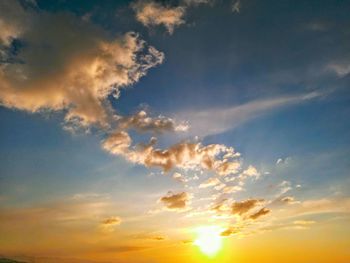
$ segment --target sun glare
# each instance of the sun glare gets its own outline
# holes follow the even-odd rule
[[[194,243],[194,244],[198,246],[201,251],[205,254],[209,256],[213,256],[217,254],[217,252],[221,249],[222,245],[222,239],[220,235],[220,229],[217,227],[213,226],[210,226],[206,227],[201,227],[197,229],[197,238]]]

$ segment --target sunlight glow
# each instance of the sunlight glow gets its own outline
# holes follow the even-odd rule
[[[205,254],[209,256],[213,256],[221,249],[222,245],[222,239],[220,235],[220,231],[221,232],[219,228],[214,226],[208,226],[206,227],[201,227],[197,229],[197,238],[194,243],[194,244],[198,246],[201,251]]]

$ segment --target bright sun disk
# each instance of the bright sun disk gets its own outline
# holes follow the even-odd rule
[[[201,227],[197,229],[197,238],[194,243],[194,244],[198,246],[201,251],[205,254],[209,256],[213,256],[221,249],[222,245],[222,239],[220,235],[220,230],[218,227],[212,226],[208,226],[210,227]]]

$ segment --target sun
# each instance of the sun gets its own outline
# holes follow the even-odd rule
[[[217,254],[217,252],[221,249],[222,245],[222,239],[220,235],[220,228],[219,228],[215,226],[207,226],[205,227],[200,227],[196,229],[197,234],[197,238],[194,243],[194,244],[198,246],[201,251],[205,254],[209,256],[213,256]]]

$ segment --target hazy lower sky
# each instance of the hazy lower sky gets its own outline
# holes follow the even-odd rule
[[[0,8],[0,256],[29,262],[50,263],[104,262],[117,263],[205,262],[268,263],[345,263],[350,261],[350,121],[350,3],[344,0],[334,1],[181,0],[177,1],[1,0]]]

